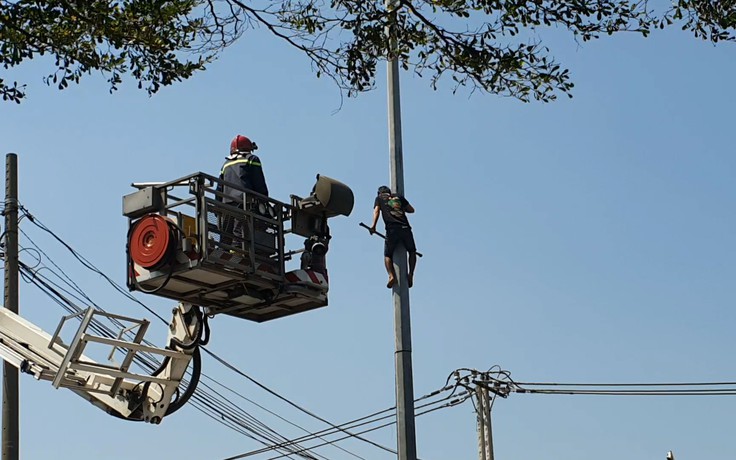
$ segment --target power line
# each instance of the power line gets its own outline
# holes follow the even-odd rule
[[[58,242],[64,246],[82,265],[101,276],[120,293],[129,299],[137,303],[163,322],[167,324],[165,320],[153,310],[127,292],[77,251],[27,211],[27,209],[21,206],[21,210],[26,218],[36,226],[50,235]],[[302,408],[295,403],[280,395],[241,371],[211,351],[203,348],[204,351],[219,362],[240,375],[246,378],[264,390],[315,418],[336,428],[339,428],[328,421]],[[71,285],[87,299],[91,301],[75,283],[59,268]],[[390,449],[366,439],[358,438],[365,442],[387,451],[396,453]],[[334,446],[358,458],[363,458],[346,450],[338,446]],[[59,292],[50,291],[46,289],[47,294],[55,295]],[[69,304],[68,298],[62,304]],[[286,438],[279,435],[282,440],[286,440]],[[300,451],[305,451],[300,446]],[[300,428],[306,431],[309,433],[305,428]],[[225,398],[228,403],[230,401]]]
[[[736,389],[698,390],[671,390],[667,391],[649,390],[630,390],[614,391],[592,390],[528,390],[518,389],[520,390],[512,390],[517,393],[536,394],[574,395],[590,395],[613,396],[732,396],[736,395]]]
[[[61,290],[79,300],[79,296],[73,294],[39,273],[40,269],[34,270],[24,263],[24,273],[28,281],[35,285],[70,313],[76,313],[83,310],[58,291]],[[236,421],[237,424],[248,426],[248,423],[253,423],[253,427],[248,427],[266,440],[260,442],[265,445],[287,439],[261,423],[267,430],[259,429],[257,419],[243,411],[246,417],[250,417],[251,422]],[[24,233],[31,243],[36,247],[35,252],[44,254],[58,270],[63,273],[63,277],[46,266],[41,268],[48,270],[68,285],[73,286],[73,290],[79,293],[83,297],[100,310],[105,311],[93,302],[44,251]],[[112,338],[115,334],[96,320],[91,323],[91,327],[98,333]],[[223,414],[230,412],[227,419],[232,420],[236,418],[232,413],[232,409],[220,401],[219,407],[213,407],[214,410],[219,410],[221,416],[220,421],[225,418]],[[160,363],[155,357],[149,356],[149,362],[143,362],[149,370],[156,369]],[[138,365],[143,358],[139,355],[146,355],[142,353],[135,356]],[[33,266],[38,267],[40,260]],[[117,321],[119,327],[123,327],[121,323]],[[150,342],[143,341],[151,346]],[[277,437],[272,437],[272,432]],[[185,384],[189,383],[184,379]],[[208,397],[205,392],[204,397]]]
[[[214,383],[221,386],[234,394],[256,406],[268,413],[293,426],[305,432],[310,436],[316,437],[324,440],[321,435],[321,432],[317,432],[313,433],[299,425],[290,421],[257,403],[237,392],[208,377]],[[340,446],[335,445],[335,447],[357,458],[364,459],[365,458],[344,449]],[[294,440],[288,440],[284,443],[280,445],[294,444]],[[212,390],[216,393],[216,391]]]
[[[551,383],[529,382],[514,382],[520,386],[542,386],[549,387],[554,386],[577,387],[669,387],[686,386],[690,387],[703,386],[736,385],[736,382],[681,382],[659,383]]]
[[[287,439],[268,427],[224,397],[220,400],[215,399],[205,391],[198,389],[193,398],[199,402],[198,409],[202,410],[203,405],[218,414],[212,418],[237,431],[243,433],[241,429],[235,429],[233,425],[241,426],[263,439],[258,439],[252,435],[248,436],[267,446]],[[35,285],[57,303],[70,313],[76,313],[83,310],[67,297],[63,295],[42,275],[28,270],[28,265],[21,264],[27,281]],[[97,333],[109,337],[115,337],[113,331],[94,318],[91,326]],[[141,363],[151,370],[156,369],[160,364],[155,357],[149,357],[150,361]],[[136,354],[136,360],[142,360],[146,353]],[[189,384],[185,379],[182,383]],[[307,458],[315,458],[311,456]]]
[[[500,371],[493,373],[480,373],[474,370],[467,370],[471,375],[463,377],[466,381],[485,386],[495,393],[505,397],[510,393],[531,394],[578,395],[625,396],[725,396],[736,395],[736,381],[697,382],[620,382],[598,383],[560,382],[518,382],[513,380],[508,371]],[[492,377],[499,374],[500,378]]]
[[[353,434],[319,416],[284,397],[275,392],[241,371],[206,348],[202,350],[226,367],[250,381],[260,388],[304,413],[318,420],[344,432],[349,435],[383,450],[394,454],[398,453],[395,450],[379,444],[375,442]]]
[[[280,395],[238,369],[210,350],[202,348],[212,358],[257,386],[302,412],[332,427],[312,433],[306,429],[269,410],[209,377],[205,377],[268,413],[308,433],[303,437],[289,440],[255,418],[208,385],[202,385],[210,391],[197,390],[192,400],[193,407],[223,425],[264,445],[263,449],[231,458],[239,458],[275,450],[282,452],[281,456],[275,458],[296,456],[313,459],[315,454],[306,454],[311,450],[328,445],[332,445],[358,458],[363,458],[336,445],[340,441],[351,438],[357,439],[396,455],[396,451],[359,436],[392,425],[395,420],[354,433],[350,431],[358,427],[373,424],[394,416],[376,417],[395,408],[391,408],[339,425],[335,425]],[[514,382],[509,372],[499,369],[483,373],[469,369],[460,369],[454,373],[459,383],[464,381],[491,386],[495,399],[498,395],[505,397],[511,392],[529,394],[622,396],[727,396],[736,395],[735,382],[607,383]],[[88,302],[101,310],[67,274],[21,230],[23,234],[36,248],[23,248],[35,258],[33,265],[23,265],[24,274],[45,293],[68,311],[79,311],[70,297],[77,301]],[[122,288],[47,227],[41,223],[21,206],[21,209],[32,223],[49,234],[73,254],[82,265],[101,276],[121,294],[140,305],[163,322],[167,323],[162,317]],[[71,288],[67,290],[40,273],[46,269]],[[44,255],[62,275],[41,264]],[[320,438],[324,443],[306,447],[296,444],[313,441]],[[331,441],[323,438],[343,431],[347,435]],[[453,405],[432,406],[418,416]],[[499,376],[495,378],[475,380],[479,374]],[[154,361],[144,362],[145,367],[155,368]],[[102,328],[105,334],[112,334],[111,330]],[[467,371],[469,375],[461,376],[460,371]]]
[[[216,412],[220,416],[212,418],[231,428],[235,425],[244,427],[263,439],[256,439],[253,435],[248,436],[257,440],[264,445],[269,445],[283,441],[287,438],[280,435],[224,397],[219,401],[200,389],[195,394],[194,399],[199,401],[199,409],[202,410],[202,406],[207,407]],[[30,269],[28,265],[22,263],[21,267],[26,280],[35,285],[69,313],[77,313],[83,310],[59,291],[65,289],[55,287],[53,282],[43,275]],[[111,337],[115,336],[113,331],[94,318],[91,325],[94,331],[104,336]],[[137,364],[143,364],[150,370],[156,369],[160,363],[154,356],[148,356],[148,362],[140,362],[146,354],[140,353],[136,355]],[[235,430],[242,433],[240,429]],[[189,383],[184,379],[185,384]]]
[[[127,292],[113,280],[78,252],[30,213],[22,204],[19,209],[29,218],[27,219],[39,228],[47,233],[63,246],[84,266],[90,270],[100,275],[104,279],[116,290],[128,298],[137,303],[165,324],[169,324],[162,316]]]
[[[694,382],[646,383],[561,383],[539,382],[515,382],[516,385],[523,386],[558,386],[581,387],[638,387],[679,386],[732,386],[736,385],[736,382],[723,381],[725,382]]]
[[[460,404],[470,398],[470,393],[464,392],[463,398],[458,398],[443,405],[424,411],[416,413],[417,417],[442,409],[451,407]],[[391,422],[387,423],[358,432],[358,435],[374,431],[391,426],[396,424],[396,420]],[[233,460],[245,457],[242,456],[234,456],[223,460]],[[268,458],[268,460],[273,460],[283,458],[283,454],[278,456]],[[334,441],[340,441],[352,437],[351,434],[338,439]],[[322,446],[324,444],[319,444],[309,447],[312,449]],[[422,460],[418,458],[417,460]]]
[[[379,415],[395,410],[395,406],[372,414],[340,424],[339,427],[347,429],[353,429],[388,419],[395,419],[395,413],[390,413],[379,417]],[[441,402],[449,400],[455,396],[455,400],[464,396],[468,393],[465,392],[455,395],[456,387],[445,387],[424,396],[415,399],[415,403],[430,398],[448,390],[453,389],[453,391],[450,395],[440,399],[419,405],[415,405],[415,409],[424,409],[431,406],[436,406]],[[243,458],[267,452],[273,450],[282,445],[266,446],[261,449],[250,451],[231,458]],[[304,436],[287,441],[289,443],[299,443],[308,442],[317,439],[319,436]],[[338,433],[342,430],[334,428],[329,428],[315,433],[322,436],[326,436]],[[397,422],[394,420],[373,428],[378,429],[390,426]],[[427,410],[421,413],[428,413],[446,406],[445,405]],[[375,430],[372,429],[356,433],[359,434]],[[338,439],[347,439],[351,437],[349,435]]]

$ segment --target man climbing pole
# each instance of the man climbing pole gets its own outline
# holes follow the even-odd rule
[[[389,276],[387,284],[387,288],[392,288],[396,281],[396,275],[393,265],[393,257],[394,251],[399,243],[403,244],[409,255],[408,286],[412,288],[417,255],[413,234],[406,214],[416,212],[411,204],[402,196],[392,193],[389,187],[381,186],[378,190],[378,194],[374,202],[373,221],[369,230],[371,234],[376,233],[376,226],[380,214],[383,219],[386,230],[384,249],[384,256],[385,266]]]

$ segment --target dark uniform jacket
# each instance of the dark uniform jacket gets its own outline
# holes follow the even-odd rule
[[[268,191],[260,160],[256,155],[250,154],[246,154],[227,161],[223,166],[221,171],[220,178],[226,182],[237,184],[241,184],[244,188],[254,191],[263,195],[268,195]],[[223,191],[226,196],[223,201],[228,202],[242,202],[242,192],[229,186],[225,185]]]

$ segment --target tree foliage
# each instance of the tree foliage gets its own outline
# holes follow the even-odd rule
[[[83,75],[96,71],[102,72],[107,78],[112,91],[118,87],[127,72],[138,81],[138,86],[154,94],[160,87],[189,77],[197,70],[203,69],[205,62],[213,57],[215,49],[200,48],[195,55],[182,59],[182,51],[195,51],[191,46],[208,33],[206,21],[194,14],[201,4],[196,0],[151,1],[63,0],[37,1],[22,0],[18,1],[0,1],[0,58],[6,70],[39,56],[49,55],[53,60],[54,70],[44,77],[45,81],[64,90],[71,82],[78,83]],[[0,77],[0,91],[4,99],[19,102],[25,95],[25,87],[16,82],[10,84]]]
[[[543,38],[551,30],[564,31],[580,42],[624,32],[648,35],[657,29],[674,25],[712,42],[733,41],[736,22],[736,0],[675,0],[670,6],[657,10],[644,0],[393,0],[389,8],[383,1],[369,0],[98,0],[0,1],[0,59],[6,71],[38,56],[48,55],[53,58],[53,69],[43,80],[62,89],[86,74],[100,71],[108,80],[111,91],[117,88],[127,73],[152,95],[162,87],[190,77],[251,28],[261,27],[306,54],[318,76],[330,77],[350,95],[373,88],[378,61],[397,58],[403,68],[428,77],[433,88],[448,79],[453,90],[463,87],[521,99],[549,101],[561,94],[570,94],[573,86],[568,69],[555,60]],[[26,96],[24,84],[6,82],[0,77],[0,92],[4,99],[19,102]]]

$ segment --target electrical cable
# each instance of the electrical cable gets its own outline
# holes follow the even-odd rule
[[[339,426],[343,428],[352,429],[369,424],[390,418],[395,418],[396,414],[394,413],[377,418],[374,418],[381,414],[394,410],[395,406],[390,408],[375,412],[369,415],[340,424]],[[310,436],[303,436],[289,441],[289,443],[312,441],[323,436],[331,435],[341,431],[332,427],[318,432]],[[449,399],[455,395],[454,389],[451,394],[441,399],[420,405],[415,405],[415,409],[422,409],[440,403]],[[281,446],[282,445],[278,445],[252,451],[242,454],[238,458],[242,458],[267,452]],[[414,400],[415,403],[437,395],[452,388],[453,387],[446,387],[423,396]],[[389,423],[380,427],[390,426],[397,422],[393,421]],[[339,439],[347,439],[351,436],[349,436]],[[365,421],[363,420],[372,418],[372,420]],[[467,391],[460,394],[467,394]]]
[[[241,430],[236,426],[231,425],[233,424],[228,424],[228,428],[229,427],[234,430],[240,432],[242,435],[243,431],[244,430]],[[301,455],[299,456],[303,456],[304,448],[300,448],[298,452]],[[201,404],[197,404],[197,409],[201,411],[203,411],[202,406]],[[206,414],[208,415],[215,420],[219,420],[218,419],[210,414]],[[326,443],[326,444],[330,444],[329,443],[333,444],[337,441],[331,441]],[[435,394],[441,392],[441,391],[446,389],[447,388],[441,390],[437,390],[439,391],[432,393]],[[38,273],[34,273],[31,275],[35,276],[38,276]],[[433,394],[431,394],[417,399],[421,399],[431,395]],[[234,391],[224,386],[223,387],[225,388],[229,390],[230,391]],[[24,267],[24,268],[28,269],[29,268],[26,264]],[[346,439],[351,436],[347,436],[349,437],[341,438],[342,439]],[[386,410],[382,411],[378,412],[380,413],[385,412]],[[310,456],[308,457],[305,458],[314,458]],[[387,410],[391,410],[394,408],[389,408],[391,409],[387,409]],[[61,296],[62,298],[64,297],[62,296]],[[67,303],[69,303],[68,300]],[[218,382],[217,382],[218,384],[220,383]],[[241,395],[240,395],[241,397],[243,396]],[[361,458],[363,457],[358,457]]]
[[[64,296],[60,295],[58,291],[41,280],[36,273],[30,273],[26,276],[33,277],[32,282],[38,286],[42,291],[46,293],[54,300],[63,307],[70,313],[76,313],[83,310],[81,308],[77,307]],[[213,419],[222,422],[225,417],[222,415],[228,412],[227,408],[223,405],[222,401],[218,401],[217,404],[210,403],[209,406],[221,416],[219,417],[213,416],[210,414]],[[234,422],[230,423],[222,423],[226,426],[239,432],[242,432],[242,430],[232,425],[237,425],[248,426],[248,421],[238,421],[238,416],[231,413],[228,418]],[[267,441],[259,441],[264,445],[269,445],[269,443],[273,443],[280,442],[286,438],[279,435],[279,439],[261,434]],[[114,335],[108,328],[106,331],[101,334],[110,337]],[[116,416],[120,418],[125,418],[113,411],[107,411],[112,415]],[[209,396],[205,393],[204,397],[201,398],[200,403],[202,405],[202,401],[206,401]],[[23,263],[22,268],[25,270],[29,267]],[[90,324],[96,326],[94,318]],[[185,379],[183,383],[188,383]],[[135,358],[139,358],[137,354]],[[188,388],[192,388],[190,385]],[[218,404],[220,407],[216,407]]]
[[[325,440],[321,437],[319,432],[313,433],[301,426],[283,417],[242,395],[224,386],[223,387],[245,400],[258,407],[268,413],[293,426],[305,432],[310,436],[316,437]],[[351,455],[351,456],[365,460],[362,456],[358,455],[346,450],[340,446],[335,445],[335,447]],[[302,442],[299,440],[285,440],[278,445],[281,447],[298,442]],[[223,386],[219,382],[211,379],[215,384]],[[210,387],[211,391],[221,396],[218,392]]]
[[[417,417],[445,408],[452,407],[461,403],[470,398],[470,393],[466,397],[457,399],[447,403],[445,405],[422,412],[416,414]],[[393,421],[379,426],[370,428],[359,432],[336,439],[334,442],[340,441],[363,434],[394,425],[397,422]],[[229,457],[223,460],[234,460],[244,458],[243,456],[236,456],[232,457]],[[267,460],[275,460],[283,457],[283,455],[271,457]],[[323,446],[323,443],[308,447],[314,449]]]
[[[245,378],[265,391],[304,413],[318,420],[342,431],[351,436],[354,434],[348,432],[302,407],[275,392],[241,371],[227,362],[211,351],[205,348],[204,351],[213,358],[229,369]],[[356,438],[383,450],[394,454],[398,453],[395,450],[379,444],[373,441],[355,435]]]
[[[492,379],[488,381],[474,381],[482,384],[489,383],[510,385],[509,391],[518,393],[539,394],[655,396],[702,395],[736,395],[736,388],[720,388],[725,386],[736,385],[736,382],[690,382],[638,384],[632,383],[594,384],[541,382],[514,382],[508,372],[500,369],[494,372],[486,372],[504,377],[502,379]],[[395,451],[358,436],[391,425],[396,421],[355,433],[350,433],[340,426],[334,425],[269,389],[207,349],[204,349],[206,353],[228,368],[250,381],[259,387],[299,410],[331,426],[331,434],[340,431],[348,435],[326,443],[305,448],[301,447],[298,451],[288,450],[292,454],[307,458],[315,458],[303,456],[305,451],[350,438],[358,439],[395,454]],[[21,205],[20,209],[28,219],[41,229],[48,233],[64,246],[87,268],[99,274],[119,292],[133,300],[162,321],[167,323],[161,316],[118,286],[113,280],[102,272],[28,212]],[[47,284],[43,289],[51,297],[59,297],[55,301],[65,309],[69,309],[69,300]],[[191,403],[200,411],[209,404],[210,409],[217,411],[221,409],[211,405],[210,400],[199,398],[196,391]],[[38,264],[31,267],[25,264],[26,276],[34,277],[32,282],[41,288],[43,284],[38,281],[38,271],[34,270]],[[710,386],[719,388],[697,389],[641,389],[648,387],[675,387]],[[421,415],[458,404],[469,398],[469,396],[461,401],[431,408],[416,415]],[[577,387],[573,389],[554,388],[550,389],[527,389],[522,386]],[[238,428],[239,422],[232,422],[228,427],[244,434],[245,430]],[[225,420],[219,420],[209,412],[205,414],[222,423]],[[619,387],[639,387],[636,389],[614,389]],[[365,423],[374,423],[382,418]],[[75,285],[79,293],[84,292]],[[287,453],[275,458],[291,455]],[[280,446],[276,449],[282,450],[285,446]],[[475,374],[484,374],[474,370]],[[494,392],[494,401],[498,394]],[[240,456],[232,458],[244,458]]]
[[[132,299],[163,321],[166,322],[158,315],[157,315],[148,307],[117,286],[110,278],[99,270],[85,258],[79,254],[69,245],[44,225],[36,220],[35,218],[29,220],[48,233],[64,246],[87,268],[99,274],[104,278],[120,292],[127,297]],[[337,426],[319,417],[269,389],[241,371],[228,363],[218,356],[209,350],[204,349],[204,351],[221,363],[266,391],[305,413],[341,431],[344,431]],[[356,437],[361,440],[387,451],[395,454],[396,452],[391,449],[379,445],[369,440],[355,436],[351,433],[347,432],[349,437]]]
[[[558,386],[581,387],[648,387],[677,386],[736,386],[736,382],[725,381],[721,382],[681,382],[663,383],[659,382],[655,383],[566,383],[534,382],[516,382],[516,385],[523,386]]]
[[[245,423],[239,420],[230,413],[221,413],[221,417],[251,433],[250,437],[256,440],[265,446],[270,445],[266,441],[256,438],[256,435],[267,439],[269,438],[260,427]],[[283,455],[291,458],[290,455],[298,455],[304,458],[316,458],[312,455],[307,456],[303,453],[298,452],[303,449],[300,445],[300,449],[296,449],[289,447],[278,449],[287,453]],[[210,406],[209,402],[200,400],[205,406]],[[320,455],[319,458],[325,458]]]
[[[73,287],[76,292],[85,297],[85,299],[91,303],[93,303],[91,300],[82,290],[53,260],[47,253],[43,251],[27,233],[19,226],[19,231],[34,247],[37,250],[63,275],[64,275],[63,279],[67,282],[67,284]]]
[[[21,207],[22,212],[27,216],[29,221],[50,235],[67,249],[83,265],[87,268],[99,274],[119,292],[142,306],[148,311],[165,323],[167,322],[161,316],[157,314],[151,309],[121,288],[108,276],[95,267],[92,263],[80,254],[36,218],[29,213],[25,208]],[[263,389],[268,391],[272,394],[286,401],[289,401],[260,384],[251,379],[255,383]],[[228,368],[236,369],[228,363],[218,356],[218,361],[228,364]],[[211,351],[204,349],[212,356],[216,356]],[[364,441],[377,445],[376,444],[364,439]],[[241,375],[246,376],[241,372],[237,372]],[[384,446],[379,447],[386,449]],[[326,423],[330,423],[321,419]]]
[[[19,260],[21,278],[35,285],[69,313],[74,314],[78,314],[84,311],[84,310],[59,291],[63,291],[72,297],[76,297],[75,295],[52,281],[40,273],[39,270],[30,270],[30,267]],[[115,338],[116,336],[112,329],[102,323],[97,317],[93,317],[90,326],[94,331],[104,337]],[[149,370],[156,369],[158,364],[153,356],[147,353],[136,353],[136,363]],[[118,327],[122,328],[123,324],[114,319]],[[105,312],[100,307],[99,310]]]
[[[717,388],[719,389],[696,390],[692,389],[688,390],[623,390],[617,391],[611,390],[607,391],[603,390],[533,390],[517,389],[512,391],[523,394],[546,394],[569,395],[596,395],[619,396],[719,396],[736,395],[736,389],[727,389]]]
[[[110,284],[114,288],[119,292],[128,298],[134,301],[146,309],[147,311],[166,324],[169,324],[165,319],[154,310],[147,306],[124,290],[113,280],[107,275],[100,270],[93,264],[47,227],[34,216],[29,213],[25,207],[21,206],[20,210],[29,217],[27,219],[39,228],[47,233],[63,246],[84,266],[90,270],[98,274]]]
[[[56,290],[37,278],[41,278],[37,272],[33,272],[25,275],[25,276],[34,278],[34,284],[45,292],[70,313],[77,313],[83,310],[77,307],[64,296],[60,295]],[[109,337],[113,337],[114,335],[112,331],[106,328],[104,331],[95,331],[103,335]],[[98,326],[97,322],[94,318],[91,323],[91,327]],[[23,264],[21,268],[28,269],[27,265]],[[155,365],[149,365],[148,368],[155,368]],[[139,358],[137,354],[135,358]],[[160,365],[158,369],[162,369]],[[154,371],[155,374],[158,371]]]
[[[736,395],[736,381],[694,382],[637,382],[588,383],[570,382],[518,382],[513,380],[508,372],[499,369],[499,371],[482,373],[471,369],[463,369],[456,371],[455,376],[460,380],[460,370],[470,373],[473,383],[485,386],[496,395],[506,396],[510,393],[531,394],[588,395],[623,396],[723,396]],[[490,377],[495,374],[503,378]],[[478,374],[482,377],[477,379]],[[462,379],[468,380],[467,376]]]
[[[350,424],[348,428],[352,430],[359,427],[375,423],[379,421],[396,417],[395,413],[394,413],[361,423]],[[282,446],[284,444],[276,446],[272,446],[255,451],[252,451],[242,455],[237,458],[242,458],[266,452]],[[304,437],[294,439],[293,442],[306,442],[318,439],[323,439],[320,437]],[[422,415],[444,407],[449,407],[447,404],[442,406],[436,407],[422,412],[418,412],[416,416]],[[375,427],[376,430],[397,424],[395,420],[394,420],[385,424]],[[331,429],[327,429],[323,435],[331,435],[339,432],[339,430]],[[348,439],[355,436],[348,435],[331,441],[326,441],[333,443],[342,440]],[[434,405],[442,401],[436,401],[424,405],[416,406],[415,409],[423,408],[432,405]],[[358,432],[357,434],[361,434],[373,431],[375,431],[372,429]],[[313,449],[314,448],[324,446],[325,443],[309,447]]]

